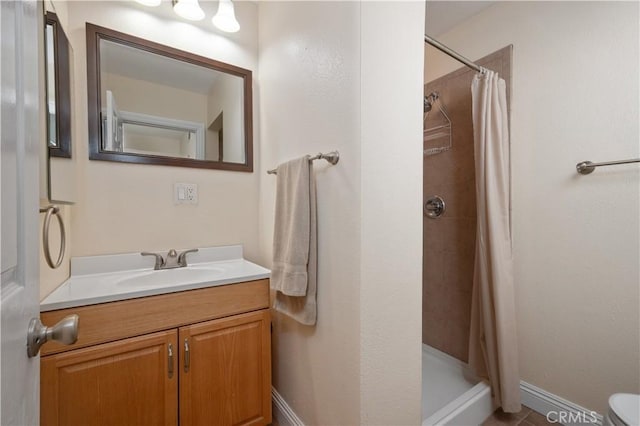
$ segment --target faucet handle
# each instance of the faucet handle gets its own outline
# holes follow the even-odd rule
[[[155,261],[154,270],[159,270],[165,264],[165,260],[163,259],[162,255],[156,253],[146,252],[142,252],[141,255],[144,256],[155,256]]]
[[[197,248],[195,249],[190,249],[182,252],[178,257],[178,263],[181,267],[185,267],[187,266],[186,255],[190,253],[194,253],[199,251]]]

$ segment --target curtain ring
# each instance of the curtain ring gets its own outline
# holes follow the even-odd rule
[[[46,208],[42,208],[39,210],[41,213],[46,212],[45,213],[42,238],[43,236],[43,247],[46,263],[53,269],[58,268],[62,263],[64,257],[66,246],[66,234],[64,224],[61,216],[59,207],[54,205],[50,205]],[[60,241],[59,254],[56,262],[54,264],[51,254],[49,244],[49,229],[51,218],[54,214],[57,217],[60,229]]]

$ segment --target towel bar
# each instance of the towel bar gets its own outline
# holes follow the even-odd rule
[[[331,164],[334,165],[338,163],[339,161],[339,152],[337,151],[332,151],[330,152],[325,154],[321,153],[309,158],[310,162],[318,159],[323,159],[327,161]],[[277,174],[277,169],[272,169],[267,171],[268,174]]]
[[[61,216],[59,207],[54,205],[49,205],[48,207],[39,209],[40,213],[46,213],[43,228],[43,247],[46,263],[53,269],[58,268],[62,263],[65,254],[66,244],[66,234],[63,220]],[[51,254],[49,244],[49,228],[52,216],[56,215],[60,229],[60,243],[59,254],[56,262],[54,264]]]
[[[595,169],[597,167],[623,164],[636,163],[640,162],[640,158],[636,159],[633,159],[614,161],[595,163],[588,161],[584,161],[577,164],[576,167],[577,172],[584,175],[592,173]]]

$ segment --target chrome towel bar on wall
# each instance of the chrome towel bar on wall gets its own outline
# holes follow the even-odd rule
[[[331,164],[334,165],[338,163],[340,158],[339,153],[338,151],[332,151],[325,154],[323,153],[318,153],[318,154],[314,156],[309,158],[309,161],[313,161],[319,159],[323,159],[327,161]],[[268,174],[277,174],[277,169],[272,169],[267,171]]]
[[[576,165],[576,169],[578,173],[585,175],[592,173],[596,167],[616,165],[634,163],[640,163],[640,158],[636,159],[632,159],[594,163],[590,161],[585,161],[581,162]]]
[[[64,224],[60,212],[60,208],[55,205],[50,205],[45,208],[40,208],[40,213],[45,213],[42,238],[43,238],[43,247],[46,263],[53,269],[58,268],[62,263],[65,254],[66,244],[66,234]],[[49,244],[49,229],[52,216],[56,216],[60,229],[60,244],[58,257],[55,263],[52,259]]]

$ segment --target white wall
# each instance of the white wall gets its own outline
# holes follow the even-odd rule
[[[421,123],[423,2],[263,2],[259,3],[260,39],[261,176],[261,256],[263,263],[270,264],[276,177],[263,174],[279,163],[304,154],[340,150],[341,160],[335,167],[317,161],[319,252],[318,293],[318,325],[314,328],[303,327],[277,314],[274,319],[274,385],[306,424],[420,424],[421,230]]]
[[[247,258],[256,259],[258,252],[258,174],[201,169],[124,164],[88,160],[87,145],[87,120],[85,23],[86,21],[252,70],[257,70],[257,4],[249,2],[236,3],[236,12],[243,25],[242,32],[230,35],[207,30],[178,19],[172,11],[170,3],[165,2],[159,7],[167,9],[165,18],[152,14],[157,12],[131,2],[90,1],[68,3],[69,27],[68,32],[75,51],[76,99],[76,121],[79,137],[74,142],[77,148],[78,188],[78,203],[73,207],[72,226],[74,238],[72,250],[75,256],[109,253],[164,250],[172,247],[181,248],[239,243],[243,244]],[[172,193],[174,182],[198,183],[199,204],[174,206]],[[261,158],[256,154],[254,161],[257,166]],[[258,109],[254,105],[254,118]]]
[[[422,122],[424,2],[368,2],[362,2],[361,26],[361,123],[362,129],[361,152],[361,293],[361,424],[384,425],[421,424],[422,232]]]
[[[588,176],[576,175],[575,164],[584,160],[599,161],[640,157],[639,110],[639,8],[637,2],[500,2],[437,38],[444,43],[474,60],[510,44],[514,45],[512,107],[511,112],[512,137],[513,235],[521,375],[523,380],[601,413],[605,411],[608,395],[617,392],[640,392],[640,247],[638,241],[640,230],[640,171],[637,165],[602,168]],[[461,65],[428,48],[425,82],[457,69]]]
[[[273,384],[305,423],[331,425],[360,423],[359,410],[360,353],[359,349],[360,222],[360,4],[356,2],[270,2],[259,3],[260,38],[260,95],[261,127],[260,152],[262,160],[259,172],[262,177],[260,191],[260,243],[262,264],[271,265],[276,177],[265,172],[281,163],[306,154],[340,150],[341,160],[335,167],[318,160],[314,166],[317,180],[318,220],[318,320],[316,328],[301,326],[285,317],[274,313],[273,358]]]

